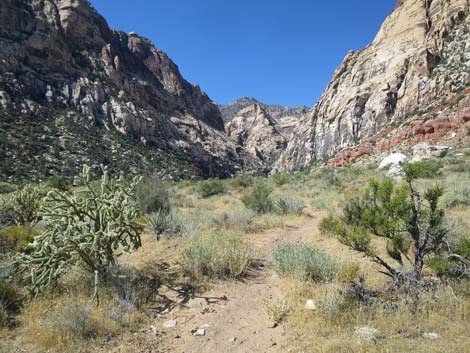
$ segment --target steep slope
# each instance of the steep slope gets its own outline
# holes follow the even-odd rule
[[[373,42],[362,51],[349,53],[335,73],[318,103],[299,122],[295,129],[287,147],[276,164],[275,170],[290,170],[300,168],[313,162],[327,159],[348,148],[359,144],[374,136],[381,138],[385,130],[403,123],[407,117],[414,115],[422,115],[421,123],[437,118],[442,114],[448,114],[446,103],[470,84],[470,52],[468,45],[469,20],[468,15],[470,8],[468,0],[399,0],[393,12],[386,20]],[[365,147],[369,151],[374,151],[373,142]],[[465,118],[462,114],[457,125],[465,123]]]
[[[226,105],[219,105],[223,120],[226,124],[229,122],[239,114],[239,112],[252,105],[257,104],[263,108],[270,116],[280,124],[280,129],[286,137],[291,134],[298,119],[302,117],[309,109],[307,106],[288,107],[277,105],[271,105],[263,103],[254,98],[244,97]]]
[[[170,176],[202,174],[226,176],[240,170],[257,168],[250,156],[227,138],[219,109],[199,87],[189,84],[180,74],[178,68],[164,52],[158,49],[148,40],[134,33],[128,34],[112,30],[87,0],[1,0],[0,6],[0,155],[2,162],[0,176],[11,180],[30,179],[39,180],[58,173],[69,175],[75,174],[81,163],[109,164],[112,170],[128,172],[151,172],[155,169]]]
[[[277,159],[282,151],[287,146],[287,138],[282,134],[280,125],[259,103],[255,103],[239,111],[233,119],[226,124],[226,132],[230,139],[244,148],[255,157],[265,164],[269,165]]]

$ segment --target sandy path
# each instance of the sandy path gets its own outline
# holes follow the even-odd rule
[[[273,328],[264,304],[265,301],[274,301],[282,299],[282,292],[281,281],[273,271],[267,266],[270,262],[272,250],[279,241],[297,242],[296,241],[310,242],[316,231],[320,217],[309,217],[303,222],[295,227],[288,227],[248,236],[260,260],[258,268],[253,270],[248,277],[241,281],[223,283],[204,295],[204,297],[221,298],[225,296],[227,300],[207,300],[203,298],[192,299],[184,306],[170,312],[162,321],[177,319],[177,324],[175,328],[164,329],[160,350],[164,352],[179,353],[209,353],[228,352],[232,353],[261,352],[290,352],[287,346],[288,340],[288,333],[282,325]],[[191,332],[200,327],[205,328],[205,336],[195,337]]]

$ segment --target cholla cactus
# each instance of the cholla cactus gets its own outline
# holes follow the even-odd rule
[[[34,226],[38,222],[40,218],[38,214],[40,210],[42,202],[46,192],[38,186],[27,184],[21,189],[13,193],[7,201],[5,206],[11,211],[14,216],[15,222],[18,225],[27,225]]]
[[[80,265],[90,272],[102,277],[115,262],[120,253],[134,250],[141,246],[141,226],[136,222],[138,211],[134,196],[135,188],[141,179],[135,178],[131,181],[126,181],[122,178],[109,178],[107,170],[103,167],[103,174],[99,185],[92,185],[90,179],[90,168],[85,166],[79,179],[82,187],[73,193],[65,193],[58,190],[50,191],[44,201],[44,205],[41,215],[45,224],[45,230],[40,236],[36,237],[32,245],[30,254],[18,254],[15,263],[19,272],[30,271],[28,276],[31,281],[31,292],[36,294],[45,288],[50,286],[63,274],[73,266]]]

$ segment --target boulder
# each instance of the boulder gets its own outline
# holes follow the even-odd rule
[[[391,177],[399,177],[403,176],[403,172],[402,168],[403,164],[407,161],[408,157],[405,155],[401,153],[394,153],[383,159],[379,166],[379,170],[384,170],[382,169],[388,168],[388,172],[387,175]]]
[[[435,145],[428,143],[421,143],[413,146],[413,157],[411,161],[416,162],[428,159],[445,157],[451,147],[445,146],[441,146]]]

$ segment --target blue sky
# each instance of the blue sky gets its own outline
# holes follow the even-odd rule
[[[392,11],[396,0],[162,0],[91,0],[94,6],[108,21],[111,27],[129,32],[134,31],[152,40],[158,48],[166,51],[179,67],[184,77],[192,83],[198,83],[209,96],[218,103],[227,103],[243,96],[251,96],[267,103],[291,106],[303,104],[313,106],[326,86],[334,71],[349,50],[360,50],[373,39],[383,21]]]

